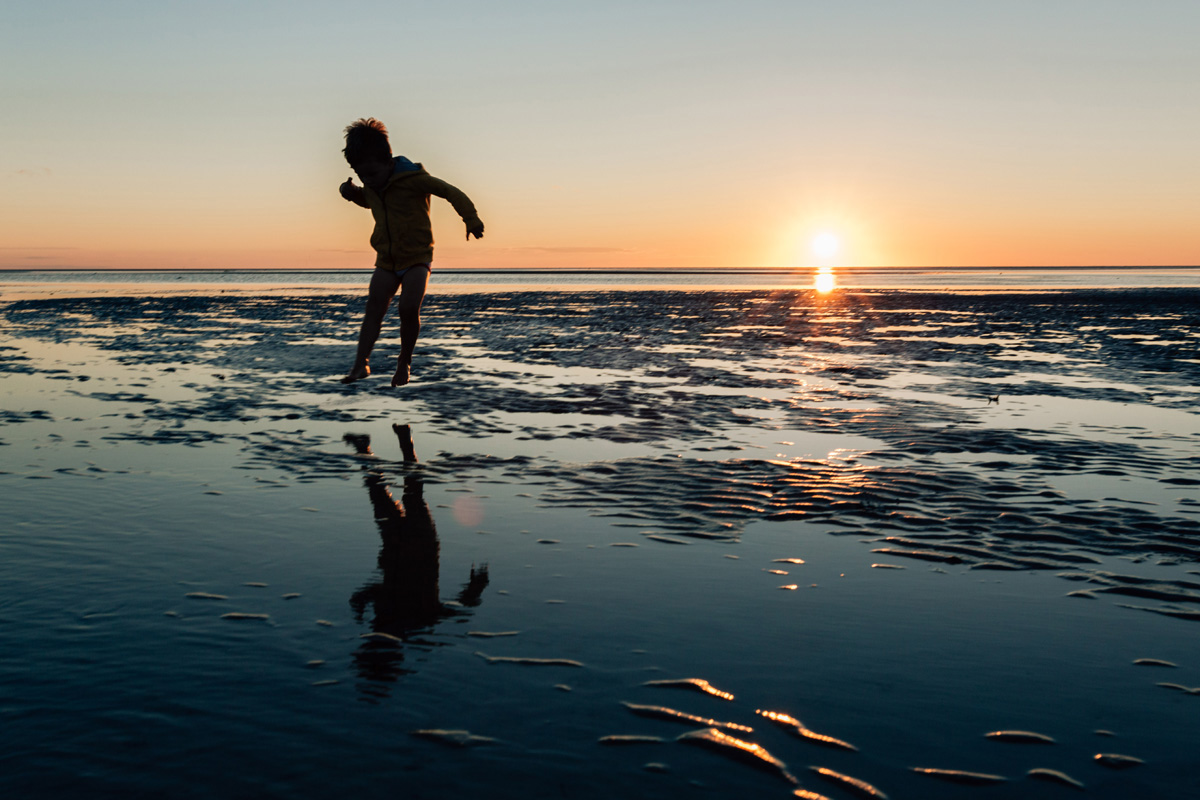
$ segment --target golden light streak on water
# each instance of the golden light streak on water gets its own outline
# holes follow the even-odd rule
[[[836,286],[835,277],[831,268],[827,267],[821,267],[817,272],[814,278],[814,287],[817,292],[821,294],[827,294],[832,292]]]

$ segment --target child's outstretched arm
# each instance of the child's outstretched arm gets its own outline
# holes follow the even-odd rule
[[[342,197],[348,201],[352,202],[364,208],[369,208],[364,195],[362,187],[358,186],[353,183],[353,179],[348,178],[347,181],[340,185],[339,190]]]
[[[429,176],[426,180],[425,188],[429,193],[446,199],[454,208],[466,225],[466,237],[468,241],[473,236],[478,239],[482,238],[484,231],[484,226],[477,213],[473,204],[465,193],[448,183],[439,179]]]

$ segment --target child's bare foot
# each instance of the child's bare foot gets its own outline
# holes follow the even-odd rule
[[[391,380],[391,387],[405,386],[410,380],[410,366],[408,362],[404,361],[402,357],[398,357],[396,370]]]
[[[359,367],[354,367],[341,379],[341,383],[346,384],[352,383],[367,377],[370,375],[370,369],[368,365],[363,365]]]

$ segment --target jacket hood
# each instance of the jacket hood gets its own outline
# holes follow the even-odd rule
[[[428,173],[420,163],[415,163],[403,156],[395,156],[393,159],[394,165],[393,172],[384,188],[391,185],[397,181],[423,174],[427,175]]]
[[[391,180],[400,175],[422,172],[425,172],[422,164],[413,162],[403,156],[395,156],[393,160],[394,164],[393,172]]]

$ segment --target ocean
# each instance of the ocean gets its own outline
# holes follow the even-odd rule
[[[835,285],[841,288],[954,289],[1099,288],[1200,287],[1200,267],[1171,266],[1167,267],[1025,267],[889,268],[841,267],[830,269]],[[457,289],[464,287],[580,287],[585,286],[690,288],[703,289],[742,288],[811,288],[820,272],[817,268],[777,269],[744,268],[681,270],[523,270],[440,269],[435,266],[430,286]],[[371,270],[112,270],[0,270],[0,292],[6,284],[103,284],[170,285],[215,284],[237,286],[261,284],[282,287],[325,287],[363,284]]]
[[[770,275],[605,275],[489,275],[435,272],[410,385],[394,390],[382,376],[346,385],[367,273],[60,273],[0,281],[0,726],[0,795],[16,797],[394,797],[727,797],[1058,798],[1085,786],[1089,798],[1188,798],[1195,784],[1195,715],[1200,699],[1200,291],[1188,271],[1023,273],[1020,285],[1001,286],[1001,272],[952,273],[965,287],[920,273],[903,286],[816,290]],[[389,319],[377,350],[381,364],[397,352],[397,328]]]

